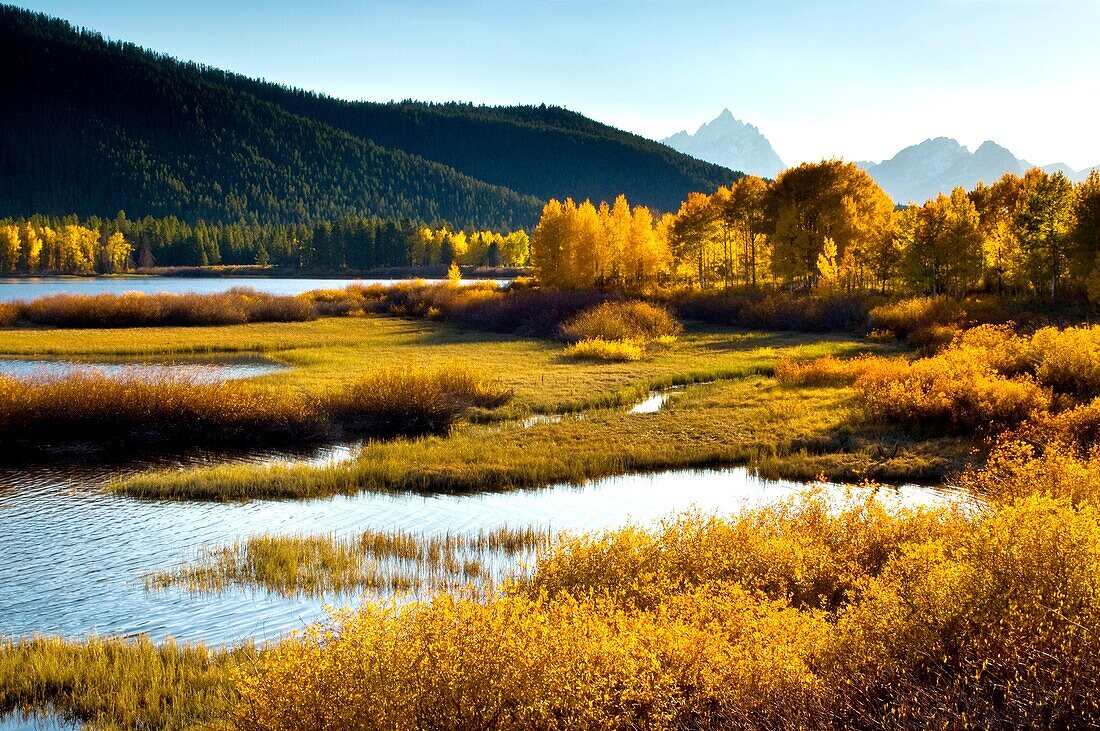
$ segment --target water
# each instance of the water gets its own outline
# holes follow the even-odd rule
[[[201,548],[228,544],[260,533],[353,535],[365,530],[404,530],[427,534],[470,533],[508,526],[578,531],[596,530],[634,523],[645,525],[690,508],[721,515],[785,498],[803,487],[797,483],[761,481],[743,469],[687,470],[595,480],[579,486],[557,485],[543,489],[469,495],[367,494],[310,501],[257,501],[246,503],[182,503],[142,501],[106,494],[101,487],[106,478],[144,465],[132,462],[118,465],[46,465],[30,468],[0,468],[0,554],[0,635],[17,637],[45,633],[77,639],[91,634],[131,636],[144,633],[159,641],[170,636],[181,640],[225,644],[278,637],[323,617],[323,603],[347,603],[356,597],[283,598],[258,590],[231,590],[211,595],[195,595],[180,589],[146,591],[142,579],[149,572],[171,570],[193,560]],[[933,488],[904,487],[883,491],[884,500],[900,504],[934,503],[958,498]]]
[[[260,358],[240,358],[224,360],[194,360],[171,362],[83,362],[60,360],[45,360],[0,358],[0,375],[26,380],[53,379],[76,375],[98,375],[120,379],[139,379],[153,381],[176,378],[181,378],[198,383],[212,383],[229,380],[253,378],[286,370],[286,366]]]
[[[136,292],[153,293],[192,293],[207,294],[224,292],[234,287],[244,287],[275,295],[296,295],[307,291],[321,289],[341,289],[353,283],[390,285],[413,280],[405,279],[359,279],[279,278],[245,277],[191,277],[115,276],[109,277],[56,277],[0,278],[0,303],[18,300],[29,300],[48,295],[64,293],[73,294],[88,294]],[[511,280],[487,280],[502,286]],[[463,280],[469,284],[475,280]]]
[[[679,395],[684,386],[675,386],[667,389],[652,392],[647,398],[633,405],[628,411],[630,414],[651,414],[659,411],[672,399]]]

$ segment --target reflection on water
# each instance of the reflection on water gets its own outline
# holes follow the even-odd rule
[[[692,507],[710,513],[728,513],[786,497],[802,487],[797,483],[763,481],[743,469],[687,470],[595,480],[579,486],[559,485],[543,489],[469,495],[368,494],[309,501],[258,501],[246,503],[179,503],[131,500],[102,492],[105,479],[150,464],[130,462],[112,464],[0,467],[0,553],[0,635],[17,636],[46,633],[78,638],[89,634],[116,635],[150,634],[154,639],[173,638],[227,645],[249,637],[272,638],[322,617],[324,603],[354,601],[354,596],[285,599],[260,591],[231,591],[210,595],[194,595],[179,589],[146,592],[141,578],[148,572],[170,570],[194,559],[200,548],[227,544],[260,533],[325,533],[348,537],[366,530],[403,530],[426,534],[467,534],[508,526],[535,526],[555,530],[595,530],[634,522],[646,524]],[[894,503],[926,503],[957,499],[952,494],[921,486],[883,490],[883,498]],[[291,459],[295,455],[240,456],[240,460]],[[192,465],[211,458],[196,455],[185,460]]]
[[[287,368],[272,361],[257,358],[214,361],[184,361],[167,363],[151,362],[83,362],[59,360],[33,360],[0,358],[0,375],[28,380],[62,378],[74,375],[98,375],[119,379],[136,379],[154,381],[177,378],[196,383],[211,383],[264,376]]]
[[[153,293],[192,293],[207,294],[224,292],[235,287],[244,287],[275,295],[296,295],[307,291],[321,289],[341,289],[353,283],[390,285],[414,280],[404,279],[370,279],[366,280],[303,278],[221,277],[172,277],[125,276],[121,277],[54,277],[0,278],[0,302],[31,299],[60,293],[88,294],[136,292]],[[502,286],[510,280],[487,279]],[[476,280],[464,280],[465,284]]]
[[[81,724],[65,722],[55,716],[37,717],[25,717],[18,713],[6,717],[0,716],[0,731],[72,731],[79,728]]]
[[[685,388],[682,386],[674,386],[667,389],[652,392],[647,398],[635,404],[629,409],[629,413],[634,414],[646,414],[655,413],[665,406],[665,404],[680,393]]]

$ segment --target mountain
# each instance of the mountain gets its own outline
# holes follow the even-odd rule
[[[1080,183],[1087,179],[1090,173],[1094,171],[1100,172],[1100,165],[1079,170],[1076,170],[1063,163],[1052,164],[1041,166],[1042,170],[1051,174],[1059,172],[1075,183]]]
[[[695,159],[649,139],[610,127],[568,110],[553,106],[492,107],[458,103],[433,104],[417,102],[386,103],[350,102],[264,83],[236,75],[223,78],[229,85],[299,114],[373,141],[385,147],[401,149],[440,162],[479,179],[545,200],[553,197],[610,201],[623,192],[631,202],[674,211],[690,191],[711,191],[740,177],[733,169]]]
[[[921,202],[959,186],[970,189],[980,181],[991,183],[1006,173],[1022,175],[1034,165],[1016,157],[1007,149],[991,141],[984,142],[973,152],[953,139],[945,137],[937,137],[903,149],[893,157],[880,163],[858,162],[894,200],[900,203]],[[1089,171],[1075,171],[1061,163],[1044,167],[1048,172],[1063,171],[1074,183],[1086,178]]]
[[[764,135],[754,126],[736,119],[728,109],[724,109],[717,118],[699,127],[694,134],[681,131],[663,140],[663,143],[674,149],[697,158],[751,174],[769,178],[773,178],[786,167]]]
[[[631,201],[671,210],[692,190],[710,190],[735,178],[733,171],[696,160],[565,110],[548,107],[487,108],[469,105],[383,104],[347,102],[279,86],[164,56],[25,10],[0,5],[0,176],[0,216],[41,213],[113,216],[121,208],[131,217],[173,215],[187,221],[283,223],[308,222],[351,214],[450,222],[455,225],[508,230],[535,223],[543,199],[551,196],[602,199],[625,192]]]

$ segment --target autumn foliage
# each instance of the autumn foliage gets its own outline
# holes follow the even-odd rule
[[[373,605],[343,612],[276,648],[240,683],[237,729],[495,728],[502,729],[898,728],[1088,727],[1100,721],[1100,695],[1091,679],[1100,667],[1100,513],[1084,490],[1070,500],[1057,486],[1075,469],[1094,476],[1095,464],[1053,453],[1036,468],[1033,455],[1017,452],[967,478],[970,488],[993,498],[989,507],[887,508],[874,497],[811,495],[730,518],[687,515],[654,531],[632,528],[566,540],[542,556],[531,578],[513,585],[498,599],[475,603],[444,595],[428,603],[399,607]],[[1009,480],[1020,489],[996,491]]]

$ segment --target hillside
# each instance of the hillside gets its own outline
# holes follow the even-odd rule
[[[624,132],[560,107],[536,106],[492,107],[458,103],[447,104],[350,102],[210,70],[208,78],[256,96],[292,112],[322,122],[385,147],[404,150],[447,165],[476,178],[542,199],[571,197],[575,199],[612,200],[622,192],[633,202],[666,210],[675,209],[690,191],[709,192],[740,177],[732,169],[694,159],[646,138]]]
[[[538,200],[476,180],[447,167],[403,152],[388,150],[207,79],[202,69],[125,44],[110,41],[41,15],[0,7],[0,92],[8,102],[0,110],[0,210],[5,216],[38,213],[112,214],[120,208],[135,215],[176,215],[186,220],[278,222],[330,218],[353,212],[396,218],[445,219],[459,224],[506,229],[529,224],[539,210]]]
[[[550,197],[609,199],[624,191],[632,201],[670,209],[691,190],[710,190],[732,179],[734,174],[562,109],[542,107],[488,108],[468,105],[386,104],[347,102],[290,89],[157,54],[36,13],[0,5],[0,92],[8,102],[0,108],[0,215],[67,214],[111,216],[123,209],[132,217],[175,215],[186,221],[282,223],[331,219],[350,214],[449,222],[457,226],[508,230],[533,225],[543,200]]]

